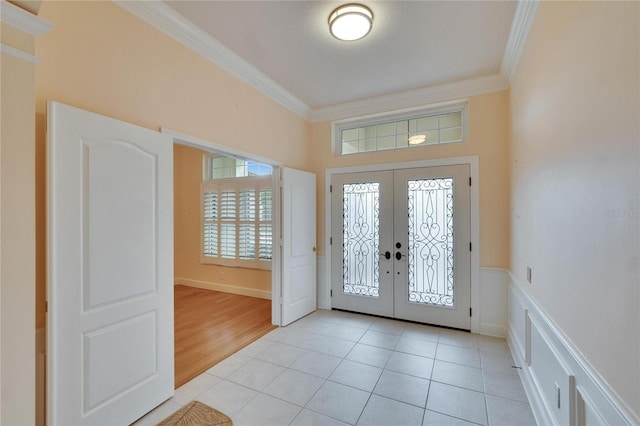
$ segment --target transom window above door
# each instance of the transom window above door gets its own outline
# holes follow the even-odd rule
[[[271,269],[273,229],[272,219],[273,197],[272,167],[267,165],[230,157],[224,157],[208,154],[203,157],[203,180],[201,186],[201,229],[202,241],[201,262],[205,263],[259,269]]]
[[[334,131],[334,148],[337,155],[342,155],[425,146],[466,141],[467,113],[466,102],[457,102],[435,107],[406,110],[389,114],[385,114],[346,120],[333,123]]]

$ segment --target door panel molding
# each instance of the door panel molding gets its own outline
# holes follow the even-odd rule
[[[338,174],[392,170],[440,166],[469,165],[472,182],[470,189],[470,222],[471,241],[473,249],[471,253],[471,304],[474,314],[471,318],[471,332],[480,333],[480,317],[476,312],[481,312],[479,286],[480,265],[479,216],[479,189],[480,181],[478,156],[462,156],[441,159],[401,162],[373,165],[366,165],[326,169],[325,174],[325,248],[325,281],[318,281],[318,289],[326,300],[330,300],[331,283],[332,247],[330,242],[332,225],[331,210],[331,197],[330,186],[333,175]]]
[[[173,308],[173,159],[171,138],[154,131],[49,100],[47,107],[48,120],[47,279],[47,415],[49,424],[129,424],[169,398],[174,393]]]

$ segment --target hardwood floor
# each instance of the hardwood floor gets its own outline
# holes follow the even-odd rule
[[[262,299],[178,285],[174,288],[175,354],[175,384],[176,388],[198,375],[238,350],[259,338],[276,327],[271,324],[271,301]]]

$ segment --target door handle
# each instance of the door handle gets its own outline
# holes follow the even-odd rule
[[[395,253],[395,256],[396,260],[401,260],[402,257],[406,257],[406,256],[402,254],[399,251]]]
[[[384,256],[385,258],[385,259],[389,260],[391,257],[391,253],[388,251],[384,252],[386,253],[380,253],[380,256]]]

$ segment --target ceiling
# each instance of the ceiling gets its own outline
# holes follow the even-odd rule
[[[370,34],[362,40],[343,43],[329,34],[327,22],[328,16],[341,3],[328,1],[167,1],[168,5],[264,73],[314,109],[392,93],[498,73],[501,65],[516,4],[512,2],[402,1],[364,2],[374,13],[374,25]]]
[[[297,113],[315,121],[347,114],[356,107],[365,113],[375,112],[370,103],[379,104],[378,109],[441,100],[449,95],[461,97],[505,88],[510,76],[509,67],[513,68],[527,32],[533,14],[521,13],[531,1],[361,1],[375,14],[372,32],[362,40],[350,42],[339,41],[329,34],[327,22],[331,10],[346,2],[324,1],[211,1],[171,0],[148,2],[115,1],[121,6],[202,54]]]

